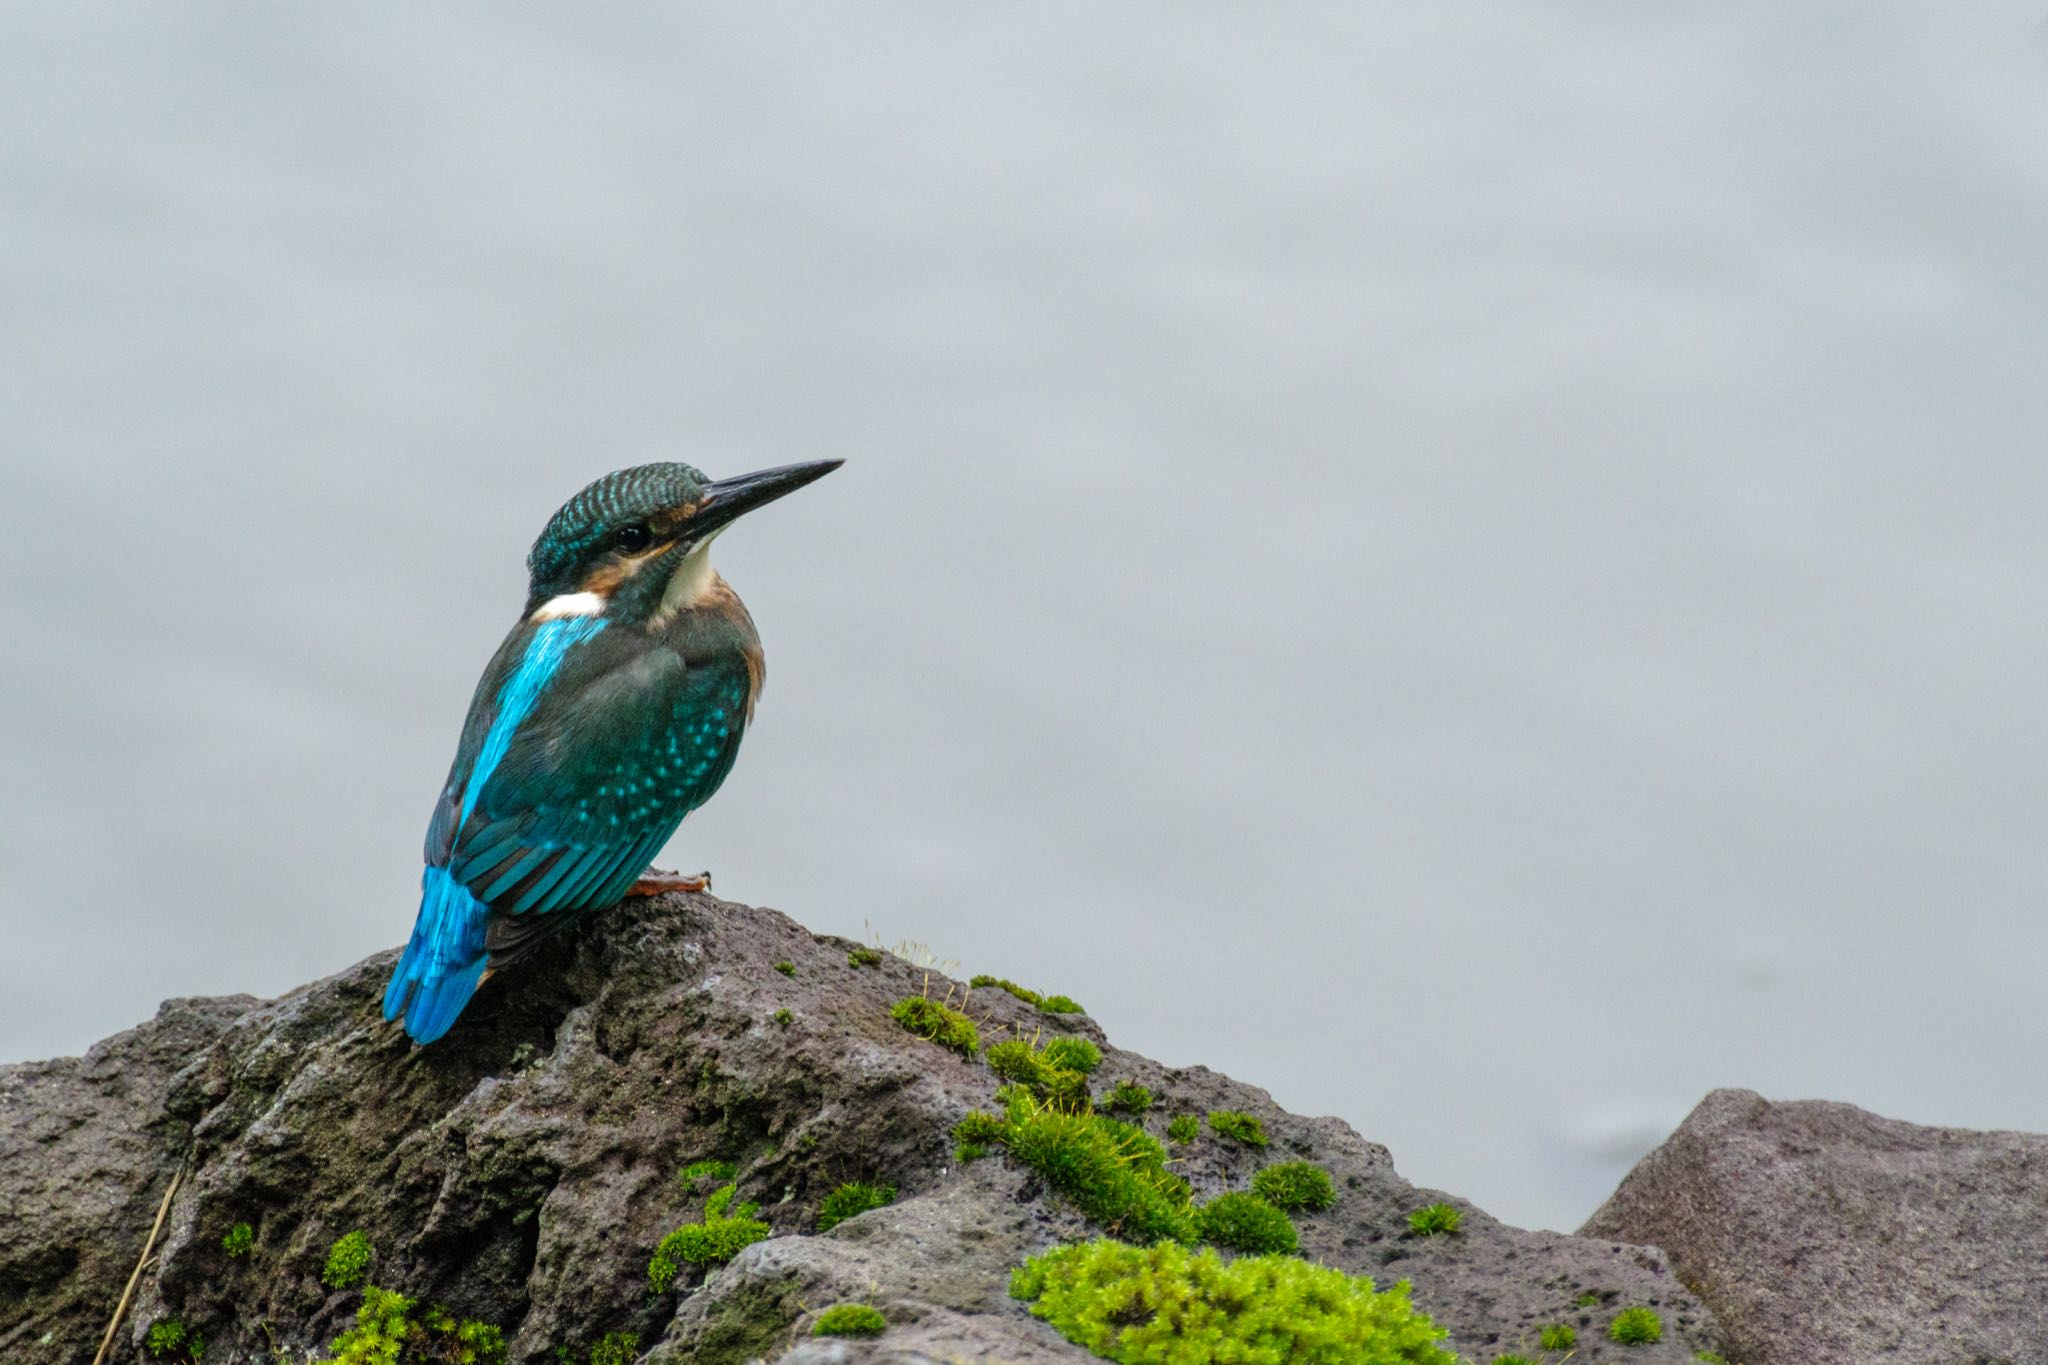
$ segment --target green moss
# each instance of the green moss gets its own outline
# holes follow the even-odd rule
[[[1287,1362],[1291,1365],[1456,1365],[1454,1356],[1436,1345],[1446,1334],[1410,1305],[1406,1281],[1382,1293],[1367,1279],[1284,1256],[1245,1256],[1226,1262],[1212,1250],[1193,1252],[1169,1242],[1143,1249],[1107,1239],[1058,1247],[1030,1259],[1013,1275],[1010,1292],[1072,1342],[1123,1365],[1175,1365],[1195,1361]]]
[[[867,947],[859,947],[850,951],[847,956],[848,966],[856,968],[877,966],[882,962],[884,954],[879,949]]]
[[[955,1159],[963,1164],[986,1156],[992,1146],[1002,1142],[1006,1132],[1006,1120],[1000,1116],[980,1111],[971,1111],[951,1130],[956,1144]]]
[[[795,977],[797,968],[793,962],[785,959],[774,963],[774,969],[788,977]]]
[[[894,1201],[897,1192],[893,1186],[855,1182],[850,1182],[833,1189],[820,1204],[817,1226],[818,1232],[824,1232],[844,1221],[865,1212],[886,1206]]]
[[[987,1140],[1042,1176],[1085,1215],[1114,1234],[1141,1243],[1167,1238],[1193,1240],[1194,1226],[1187,1182],[1165,1170],[1165,1148],[1137,1127],[1105,1116],[1060,1110],[1025,1095],[1014,1097],[1000,1126]]]
[[[971,989],[992,987],[1004,990],[1026,1003],[1036,1006],[1042,1003],[1043,997],[1038,993],[1008,980],[995,977],[991,975],[981,974],[973,977],[969,984]]]
[[[333,1289],[350,1289],[362,1284],[373,1257],[373,1249],[366,1235],[361,1230],[355,1230],[336,1240],[330,1247],[321,1275],[323,1282]]]
[[[870,1337],[880,1335],[888,1326],[887,1320],[882,1313],[866,1304],[847,1303],[833,1306],[820,1314],[813,1328],[813,1335],[839,1337]]]
[[[1213,1111],[1208,1116],[1209,1126],[1218,1134],[1251,1146],[1263,1148],[1269,1145],[1261,1119],[1241,1111]]]
[[[970,1057],[979,1051],[978,1031],[972,1020],[958,1010],[921,995],[901,998],[891,1009],[891,1015],[901,1026],[919,1036]]]
[[[707,1199],[703,1221],[680,1226],[661,1241],[647,1269],[652,1292],[665,1294],[673,1285],[683,1266],[724,1264],[746,1246],[768,1237],[772,1230],[768,1224],[753,1218],[758,1206],[750,1202],[733,1206],[737,1185],[727,1183]]]
[[[627,1331],[617,1331],[607,1334],[591,1348],[587,1365],[633,1365],[639,1354],[639,1339],[635,1333]]]
[[[249,1256],[254,1247],[254,1236],[252,1226],[244,1221],[233,1225],[223,1236],[221,1246],[228,1257],[237,1259]]]
[[[790,1009],[785,1007],[776,1009],[770,1017],[772,1022],[781,1027],[788,1027],[793,1021],[794,1016]]]
[[[415,1299],[373,1285],[366,1287],[353,1327],[332,1343],[333,1365],[398,1365],[399,1361],[428,1360],[452,1365],[505,1365],[507,1350],[499,1328],[475,1319],[457,1319],[445,1309],[430,1305],[414,1319]]]
[[[1145,1087],[1128,1079],[1117,1083],[1103,1098],[1101,1106],[1106,1110],[1134,1115],[1141,1115],[1152,1107],[1155,1101],[1153,1093]]]
[[[676,1178],[684,1194],[692,1195],[698,1192],[700,1182],[709,1182],[711,1188],[732,1181],[736,1174],[736,1168],[732,1162],[719,1159],[702,1159],[686,1165]]]
[[[198,1332],[188,1328],[180,1318],[159,1318],[152,1324],[145,1338],[145,1347],[152,1358],[164,1361],[197,1362],[203,1359],[206,1348],[203,1338]]]
[[[1185,1144],[1193,1142],[1199,1134],[1199,1122],[1193,1115],[1183,1114],[1174,1117],[1168,1124],[1167,1133],[1168,1139],[1177,1144]]]
[[[1254,1194],[1225,1193],[1195,1209],[1195,1227],[1202,1240],[1236,1251],[1253,1254],[1286,1254],[1298,1250],[1298,1235],[1288,1215]]]
[[[1304,1161],[1291,1161],[1268,1166],[1255,1173],[1252,1180],[1252,1191],[1282,1210],[1317,1210],[1329,1207],[1335,1200],[1334,1185],[1328,1172],[1316,1164]]]
[[[1042,1011],[1055,1014],[1086,1014],[1085,1008],[1069,996],[1055,994],[1043,997],[1038,1003]]]
[[[1539,1329],[1539,1344],[1545,1351],[1557,1351],[1568,1350],[1576,1346],[1577,1338],[1576,1331],[1572,1326],[1565,1324],[1548,1324]]]
[[[1663,1329],[1660,1316],[1652,1309],[1644,1306],[1632,1306],[1621,1311],[1610,1323],[1608,1333],[1609,1339],[1624,1345],[1654,1344],[1661,1340]]]
[[[1056,1037],[1044,1044],[1041,1054],[1049,1064],[1059,1068],[1089,1074],[1100,1066],[1102,1059],[1101,1051],[1091,1040],[1079,1037]]]
[[[1091,1108],[1086,1087],[1086,1068],[1079,1069],[1067,1064],[1067,1060],[1087,1062],[1088,1054],[1068,1048],[1055,1051],[1051,1044],[1042,1052],[1023,1040],[1013,1039],[991,1046],[985,1056],[992,1070],[1038,1100],[1070,1112],[1085,1112]],[[1090,1052],[1094,1052],[1094,1066],[1099,1064],[1099,1052],[1087,1045]],[[999,1091],[998,1098],[1004,1100],[1004,1092]],[[1076,1040],[1053,1040],[1057,1043]]]
[[[1451,1235],[1458,1232],[1461,1224],[1461,1211],[1449,1203],[1437,1203],[1412,1211],[1408,1218],[1408,1224],[1412,1233],[1419,1236]]]
[[[1587,1308],[1598,1306],[1601,1301],[1601,1296],[1596,1292],[1588,1291],[1580,1295],[1575,1301],[1576,1307]]]
[[[1725,1358],[1719,1353],[1708,1351],[1696,1352],[1694,1359],[1701,1365],[1727,1365]]]
[[[1517,1354],[1507,1354],[1494,1357],[1492,1365],[1537,1365],[1537,1363],[1528,1357]]]

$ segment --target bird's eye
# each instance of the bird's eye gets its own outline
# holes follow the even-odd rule
[[[613,548],[621,553],[634,554],[646,549],[651,542],[652,536],[646,525],[634,524],[622,528],[615,533],[613,539]]]

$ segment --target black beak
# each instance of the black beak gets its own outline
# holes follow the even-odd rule
[[[703,488],[695,514],[687,524],[693,536],[701,537],[724,527],[745,513],[791,493],[839,467],[844,460],[833,459],[778,467],[711,482]]]

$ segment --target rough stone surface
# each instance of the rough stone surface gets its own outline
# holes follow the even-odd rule
[[[2048,1360],[2048,1136],[1924,1127],[1882,1118],[1846,1104],[1812,1101],[1774,1103],[1746,1090],[1718,1090],[1706,1098],[1665,1144],[1642,1161],[1583,1229],[1583,1235],[1649,1242],[1666,1249],[1681,1279],[1710,1305],[1729,1341],[1724,1354],[1747,1365],[1847,1365],[1889,1360],[1908,1365],[2027,1365]]]
[[[1011,1361],[1026,1365],[1091,1359],[1007,1297],[1008,1272],[1031,1253],[1095,1231],[1033,1177],[1000,1155],[956,1167],[948,1130],[969,1108],[990,1107],[997,1082],[987,1067],[904,1032],[887,1013],[896,999],[923,991],[965,1002],[988,1044],[1010,1035],[1077,1033],[1104,1045],[1098,1090],[1130,1077],[1161,1096],[1144,1125],[1157,1135],[1173,1115],[1242,1108],[1263,1118],[1273,1146],[1262,1154],[1207,1132],[1174,1152],[1200,1198],[1244,1186],[1261,1163],[1301,1156],[1326,1165],[1341,1194],[1333,1209],[1298,1216],[1305,1255],[1387,1283],[1403,1278],[1467,1360],[1535,1350],[1538,1326],[1569,1321],[1581,1331],[1576,1361],[1680,1362],[1719,1340],[1712,1321],[1654,1250],[1613,1240],[1516,1231],[1466,1205],[1456,1236],[1415,1238],[1406,1214],[1444,1196],[1401,1181],[1386,1151],[1335,1120],[1286,1114],[1263,1092],[1200,1068],[1171,1069],[1109,1045],[1087,1017],[1046,1015],[994,987],[972,990],[895,958],[851,967],[846,940],[814,936],[779,913],[677,895],[596,915],[486,985],[449,1038],[419,1050],[378,1014],[392,953],[276,1000],[181,1001],[82,1058],[0,1068],[0,1357],[15,1365],[89,1361],[174,1170],[187,1171],[114,1359],[139,1362],[148,1325],[174,1315],[207,1337],[207,1365],[318,1354],[352,1319],[361,1291],[328,1289],[319,1276],[330,1243],[360,1228],[376,1249],[369,1281],[502,1326],[514,1362],[580,1361],[603,1334],[632,1332],[646,1361]],[[688,1268],[669,1293],[651,1294],[645,1268],[658,1241],[703,1208],[676,1176],[689,1161],[716,1156],[737,1162],[742,1199],[757,1201],[774,1234],[708,1275]],[[816,1234],[818,1200],[850,1178],[896,1185],[897,1203]],[[810,1338],[817,1312],[842,1300],[874,1304],[893,1325],[872,1344]],[[1658,1307],[1668,1328],[1662,1345],[1623,1349],[1604,1340],[1612,1313],[1637,1302]],[[253,1253],[231,1260],[221,1238],[238,1221],[255,1228]]]

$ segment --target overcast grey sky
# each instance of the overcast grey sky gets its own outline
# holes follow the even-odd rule
[[[523,598],[523,552],[560,500],[611,467],[681,457],[716,472],[839,455],[847,468],[722,539],[719,558],[766,637],[771,683],[735,776],[668,857],[823,931],[925,940],[965,965],[1078,996],[1123,1046],[1228,1071],[1390,1145],[1400,1170],[1521,1222],[1570,1228],[1710,1086],[1836,1098],[1916,1121],[2048,1129],[2043,601],[2048,599],[2048,58],[2037,5],[1543,5],[41,6],[0,7],[0,1014],[0,1059],[77,1050],[178,994],[283,991],[403,939],[416,907],[419,839],[477,675]]]

